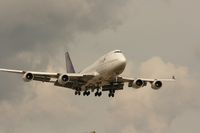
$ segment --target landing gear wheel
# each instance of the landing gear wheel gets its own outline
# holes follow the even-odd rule
[[[90,95],[90,91],[84,91],[83,94],[83,96],[89,96]]]
[[[102,94],[102,92],[99,92],[98,94],[99,98]]]
[[[110,93],[109,92],[108,97],[114,97],[115,96],[114,93]]]
[[[75,93],[76,96],[78,94],[76,90]]]
[[[115,95],[115,90],[113,89],[112,88],[109,92],[108,97],[114,97]]]
[[[81,95],[81,92],[79,91],[75,91],[75,95]]]
[[[113,92],[112,97],[114,97],[114,93]]]
[[[100,97],[102,94],[102,92],[97,92],[99,91],[95,92],[95,98],[96,96]]]
[[[89,91],[86,93],[88,97],[90,95],[90,91]]]

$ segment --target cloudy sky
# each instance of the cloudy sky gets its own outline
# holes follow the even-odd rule
[[[200,89],[199,91],[200,74],[199,70],[200,66],[200,19],[199,15],[200,9],[200,1],[196,0],[95,0],[45,0],[41,1],[29,0],[0,0],[0,67],[4,68],[56,72],[65,72],[64,52],[68,49],[70,53],[77,71],[79,71],[91,64],[100,56],[114,49],[121,49],[127,57],[128,63],[126,70],[123,75],[135,77],[156,78],[168,78],[172,75],[176,75],[177,79],[176,83],[166,83],[163,88],[158,91],[152,90],[150,86],[137,90],[130,88],[125,88],[124,91],[117,92],[115,99],[108,98],[106,93],[100,98],[96,98],[92,95],[89,97],[77,97],[72,90],[52,86],[52,85],[34,82],[28,83],[24,83],[19,75],[0,73],[0,133],[53,133],[57,132],[62,133],[81,133],[95,130],[99,133],[178,133],[199,132],[200,114]]]

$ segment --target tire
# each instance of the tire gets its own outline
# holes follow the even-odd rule
[[[99,98],[102,94],[102,92],[99,92],[98,94]]]
[[[114,97],[114,93],[113,92],[112,97]]]
[[[90,91],[88,91],[87,94],[88,97],[90,95]]]

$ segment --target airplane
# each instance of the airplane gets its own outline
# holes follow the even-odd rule
[[[124,84],[128,82],[128,87],[131,87],[137,89],[147,86],[147,83],[150,83],[152,89],[156,90],[160,89],[163,85],[164,80],[165,81],[175,81],[175,77],[174,76],[170,79],[156,79],[134,78],[128,78],[120,76],[125,69],[127,62],[127,61],[124,55],[121,50],[115,50],[106,54],[100,58],[93,64],[82,71],[77,73],[76,73],[70,57],[69,52],[65,52],[66,66],[67,72],[61,73],[38,72],[30,71],[18,70],[4,69],[0,69],[0,71],[5,72],[20,74],[21,74],[24,81],[27,82],[33,81],[38,81],[52,83],[55,85],[53,86],[63,87],[71,89],[75,91],[75,95],[81,95],[81,91],[83,94],[83,96],[89,96],[90,92],[94,92],[94,95],[99,97],[101,96],[103,91],[108,91],[108,97],[114,97],[115,95],[115,91],[122,90],[124,89]]]

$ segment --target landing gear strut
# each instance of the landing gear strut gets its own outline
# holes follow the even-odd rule
[[[96,89],[97,89],[96,93],[95,91],[95,97],[98,96],[98,97],[102,96],[102,92],[100,91],[99,90],[100,90],[100,86],[98,85]]]

